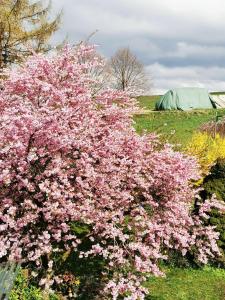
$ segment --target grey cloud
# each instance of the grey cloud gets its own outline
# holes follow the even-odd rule
[[[144,34],[150,37],[173,40],[182,40],[185,36],[185,40],[198,42],[203,41],[214,44],[217,39],[220,44],[224,35],[224,29],[225,22],[224,18],[225,12],[225,7],[222,0],[208,1],[204,1],[204,6],[202,1],[185,0],[181,1],[173,0],[163,1],[149,0],[141,0],[137,1],[127,0],[112,0],[108,1],[100,0],[85,0],[81,1],[71,0],[60,1],[63,5],[65,9],[65,25],[71,30],[75,32],[82,30],[84,32],[88,30],[93,30],[97,27],[102,33],[114,36],[116,34],[129,34]],[[55,0],[54,3],[59,3],[59,1]]]
[[[210,91],[225,91],[225,80],[224,82],[225,75],[225,68],[221,67],[201,67],[197,66],[175,67],[172,68],[156,63],[146,67],[146,69],[149,74],[153,74],[154,84],[154,92],[159,93],[164,93],[166,90],[177,87],[186,87],[190,86],[203,87]]]
[[[177,86],[184,84],[203,84],[224,87],[223,82],[223,78],[217,80],[217,74],[211,72],[225,67],[225,5],[224,0],[207,0],[203,1],[189,0],[169,0],[165,1],[151,0],[81,0],[65,0],[61,1],[57,0],[53,0],[53,4],[54,12],[64,7],[64,18],[61,30],[55,36],[54,41],[62,39],[67,34],[70,42],[73,43],[85,38],[92,32],[97,29],[100,31],[93,37],[92,42],[99,45],[99,51],[108,57],[114,53],[116,49],[120,47],[129,46],[138,56],[146,66],[151,65],[153,66],[159,64],[161,68],[153,68],[155,74],[156,86],[162,84],[163,88],[167,85],[164,78],[159,79],[159,76],[164,76],[162,69],[167,70],[166,74],[172,74],[174,70],[179,69],[179,72],[184,69],[184,74],[182,80],[174,76],[173,83],[170,79],[170,84],[175,84],[177,81]],[[202,77],[205,70],[210,78],[198,80],[196,73],[197,68],[202,68]],[[189,77],[187,70],[194,68],[195,72],[191,72]]]

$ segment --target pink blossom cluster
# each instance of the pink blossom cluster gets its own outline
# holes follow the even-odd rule
[[[102,63],[92,47],[81,45],[75,49],[68,47],[54,56],[34,55],[22,66],[9,72],[0,96],[0,258],[19,261],[24,263],[33,262],[41,269],[43,257],[47,257],[49,261],[47,273],[55,269],[52,257],[55,252],[77,251],[82,241],[71,229],[72,221],[88,225],[91,229],[88,235],[91,245],[90,249],[79,253],[80,257],[98,256],[105,260],[109,277],[103,292],[114,299],[122,296],[126,299],[144,299],[145,290],[141,285],[146,274],[162,275],[158,265],[159,260],[167,258],[166,254],[168,249],[175,249],[185,255],[194,245],[198,247],[198,259],[204,263],[219,253],[216,243],[218,236],[212,227],[205,228],[200,216],[192,216],[191,209],[197,193],[190,182],[199,178],[195,160],[171,149],[168,145],[160,146],[155,136],[149,135],[139,136],[132,127],[132,113],[135,109],[135,101],[129,98],[125,93],[108,90],[100,91],[93,96],[93,88],[97,85],[89,71]],[[87,55],[93,59],[85,60]],[[45,277],[41,282],[47,282]]]

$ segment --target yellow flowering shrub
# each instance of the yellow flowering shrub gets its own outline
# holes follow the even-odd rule
[[[192,137],[191,141],[190,141],[185,150],[189,155],[192,155],[197,157],[202,170],[203,174],[204,175],[208,174],[210,168],[213,164],[218,158],[225,158],[225,138],[223,138],[219,135],[218,134],[214,137],[206,133],[196,132]]]

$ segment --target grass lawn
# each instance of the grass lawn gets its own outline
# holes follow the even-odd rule
[[[134,117],[136,131],[141,134],[145,130],[148,132],[156,132],[161,135],[163,140],[167,140],[172,143],[185,145],[190,139],[194,131],[202,124],[206,122],[211,120],[215,120],[216,114],[217,113],[220,115],[225,115],[225,109],[216,110],[214,109],[209,109],[205,110],[179,111],[151,111],[147,114],[141,114]],[[143,96],[138,99],[141,107],[145,107],[149,109],[154,109],[155,102],[159,96]]]
[[[212,268],[206,268],[197,270],[195,269],[182,269],[174,268],[166,271],[167,275],[165,278],[151,278],[146,284],[150,291],[151,295],[146,298],[146,300],[225,300],[225,270]]]
[[[161,97],[159,96],[139,96],[138,99],[137,99],[141,108],[145,108],[150,110],[154,110],[155,106],[155,102]]]

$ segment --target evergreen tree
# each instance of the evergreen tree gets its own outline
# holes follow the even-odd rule
[[[45,52],[51,49],[49,42],[52,35],[58,28],[60,23],[61,13],[60,13],[53,19],[49,21],[49,15],[51,3],[50,1],[46,7],[42,1],[18,0],[2,0],[0,6],[0,69],[8,63],[13,63],[21,61],[25,57],[31,54],[31,48],[38,52]]]

